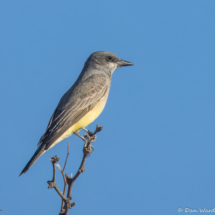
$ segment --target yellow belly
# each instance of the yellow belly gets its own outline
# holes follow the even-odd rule
[[[51,145],[49,149],[51,148],[58,143],[64,139],[68,137],[74,133],[74,132],[78,131],[82,128],[87,126],[88,125],[92,122],[100,115],[104,108],[107,100],[107,96],[106,96],[104,97],[103,97],[91,111],[90,111],[82,118],[76,123],[72,126],[60,137]]]

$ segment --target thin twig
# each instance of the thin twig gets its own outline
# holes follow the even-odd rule
[[[62,199],[61,206],[61,210],[60,215],[67,215],[68,213],[68,209],[70,209],[76,204],[75,202],[71,202],[72,199],[71,194],[73,185],[75,181],[81,173],[85,171],[85,167],[84,167],[86,159],[92,152],[93,147],[92,147],[91,143],[95,141],[96,137],[96,133],[100,132],[101,131],[103,127],[97,125],[95,132],[93,133],[89,131],[88,132],[84,137],[85,142],[83,150],[83,157],[80,166],[78,170],[73,178],[66,174],[64,174],[64,172],[69,154],[69,142],[68,145],[67,150],[67,154],[63,169],[61,170],[60,166],[58,166],[61,173],[63,177],[64,184],[63,195],[60,191],[56,184],[56,165],[55,163],[59,161],[59,159],[57,155],[53,157],[50,159],[52,163],[53,169],[53,177],[52,181],[48,181],[49,187],[47,188],[54,188],[58,194]],[[67,183],[68,185],[67,198],[65,195],[66,189]]]
[[[91,141],[92,143],[95,139],[95,137],[96,133],[100,132],[103,128],[102,126],[98,126],[98,124],[94,133],[90,132],[91,134],[89,135],[88,133],[86,136],[86,142],[84,146],[83,152],[83,156],[81,164],[77,172],[73,178],[67,177],[68,188],[67,197],[67,198],[71,198],[71,194],[73,185],[75,181],[81,173],[85,171],[85,169],[84,165],[87,157],[92,153],[91,146]]]
[[[67,155],[64,166],[63,171],[65,170],[66,165],[69,154],[69,143],[68,141],[67,151]]]
[[[63,176],[64,184],[63,195],[65,196],[66,189],[67,183],[64,172],[67,162],[67,161],[69,154],[69,141],[68,144],[67,149],[67,153],[66,160],[65,161],[63,170],[61,170],[62,176]],[[64,201],[62,198],[61,209],[61,211],[63,211],[63,207]]]
[[[56,192],[60,195],[60,197],[66,201],[67,201],[67,199],[60,191],[56,184],[56,172],[55,163],[59,161],[60,158],[56,155],[50,159],[52,163],[53,169],[53,176],[52,181],[49,181],[47,182],[49,185],[48,189],[53,188],[57,191]]]

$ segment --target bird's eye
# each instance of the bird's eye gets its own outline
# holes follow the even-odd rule
[[[111,61],[112,59],[111,55],[110,57],[109,55],[107,58],[108,61]]]

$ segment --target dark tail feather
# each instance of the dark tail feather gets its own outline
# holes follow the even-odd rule
[[[22,171],[19,176],[23,175],[22,174],[27,172],[28,170],[36,161],[43,153],[46,146],[47,145],[43,144],[39,146],[39,147],[32,157]]]

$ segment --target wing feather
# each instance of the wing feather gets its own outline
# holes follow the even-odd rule
[[[93,75],[89,77],[83,81],[76,83],[76,85],[69,89],[64,95],[60,101],[49,122],[48,126],[45,133],[41,138],[38,145],[42,144],[46,144],[46,150],[66,131],[73,125],[77,122],[91,110],[105,94],[109,87],[106,76],[101,74]]]

